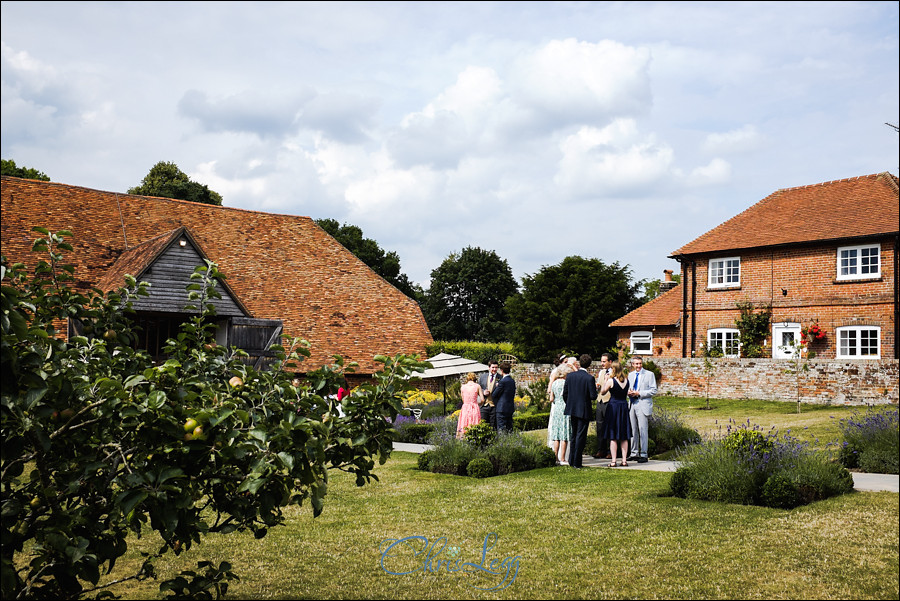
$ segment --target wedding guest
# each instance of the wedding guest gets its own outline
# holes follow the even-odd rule
[[[495,405],[493,399],[493,392],[502,377],[498,372],[499,363],[495,360],[489,360],[489,371],[481,375],[478,382],[482,390],[483,400],[481,407],[481,420],[490,423],[492,427],[496,430],[497,426]]]
[[[598,393],[595,379],[587,370],[591,364],[592,360],[589,354],[582,354],[575,364],[575,371],[566,377],[563,392],[563,397],[566,403],[565,414],[571,417],[572,440],[569,446],[569,463],[572,468],[583,468],[583,452],[585,447],[588,427],[593,411],[593,401],[597,399]]]
[[[484,398],[481,387],[478,383],[475,373],[469,373],[465,384],[461,387],[460,391],[463,402],[457,426],[457,438],[461,438],[465,435],[465,430],[470,426],[481,422],[481,416],[480,407],[484,402]]]
[[[627,373],[619,361],[613,361],[610,368],[610,373],[602,384],[600,394],[610,393],[604,420],[602,437],[609,440],[609,448],[611,461],[607,467],[616,467],[617,452],[621,448],[622,466],[627,467],[627,459],[629,440],[632,436],[632,431],[628,403],[628,392],[629,386]]]
[[[571,437],[571,428],[569,416],[565,415],[565,401],[563,397],[563,392],[566,376],[573,371],[567,364],[562,364],[557,371],[557,377],[551,385],[550,399],[551,403],[551,409],[548,428],[548,438],[560,465],[568,465],[566,458],[567,446]]]
[[[629,375],[629,390],[628,395],[631,401],[630,413],[632,432],[631,451],[633,455],[629,458],[641,463],[646,463],[648,459],[648,436],[649,418],[652,414],[653,408],[653,398],[657,393],[657,384],[654,373],[643,368],[643,361],[641,356],[632,356],[632,364],[633,370]]]
[[[504,361],[498,366],[502,376],[495,388],[492,395],[495,405],[495,409],[498,431],[513,431],[513,426],[512,416],[515,410],[515,401],[516,385],[514,379],[510,376],[511,366],[510,362]]]

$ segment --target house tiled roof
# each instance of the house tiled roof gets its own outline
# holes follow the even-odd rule
[[[38,259],[30,250],[36,235],[30,228],[40,225],[54,231],[71,230],[74,250],[66,259],[76,266],[75,278],[81,288],[88,288],[124,274],[128,265],[138,271],[178,227],[187,227],[200,247],[227,277],[228,286],[254,318],[282,319],[286,336],[302,337],[311,343],[312,356],[305,363],[310,369],[330,363],[333,353],[359,363],[358,373],[366,374],[375,371],[374,355],[406,353],[425,356],[425,346],[433,341],[418,304],[382,279],[307,217],[273,214],[159,198],[114,193],[63,184],[3,177],[0,225],[3,254],[13,262],[21,261],[32,267]],[[122,253],[140,246],[130,257]]]
[[[898,198],[898,178],[887,172],[812,185],[779,190],[737,215],[672,253],[672,257],[750,248],[865,237],[896,233],[900,227],[900,202]]]
[[[681,316],[682,304],[682,288],[679,284],[638,308],[611,323],[609,327],[660,326],[673,326],[677,324]]]

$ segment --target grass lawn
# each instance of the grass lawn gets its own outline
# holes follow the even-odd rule
[[[838,425],[840,419],[850,417],[855,412],[864,411],[866,407],[834,406],[815,404],[801,404],[801,413],[797,414],[797,404],[792,402],[751,400],[710,399],[710,409],[706,410],[706,399],[661,397],[655,401],[655,406],[680,412],[686,424],[695,429],[707,438],[723,434],[731,419],[745,424],[748,420],[766,430],[773,427],[780,432],[790,431],[791,435],[822,449],[828,443],[841,441],[841,435]]]
[[[696,430],[706,439],[724,435],[729,423],[746,424],[749,418],[751,425],[759,425],[766,433],[773,427],[780,432],[786,432],[820,450],[827,450],[829,443],[835,445],[842,440],[838,424],[841,419],[849,417],[855,412],[864,411],[864,407],[803,404],[798,415],[796,403],[776,401],[750,400],[710,399],[710,409],[706,409],[706,399],[669,397],[662,396],[654,399],[654,407],[678,412],[686,425]],[[526,434],[546,441],[547,429],[532,431]],[[589,432],[594,433],[596,424],[592,423]]]
[[[229,598],[389,598],[412,599],[550,598],[567,599],[638,598],[778,598],[809,599],[898,598],[898,495],[893,493],[853,493],[789,511],[684,500],[665,496],[669,474],[629,470],[551,468],[480,480],[417,471],[415,454],[397,452],[378,472],[382,481],[358,489],[345,473],[333,473],[323,515],[314,519],[308,506],[289,509],[287,523],[259,541],[244,535],[213,536],[160,568],[163,576],[194,567],[198,559],[229,560],[242,579],[229,589]],[[390,575],[381,568],[380,541],[423,535],[430,543],[446,536],[448,546],[460,549],[454,558],[448,548],[435,558],[481,563],[485,537],[492,532],[498,536],[484,563],[514,557],[519,571],[505,589],[479,590],[501,584],[504,574],[487,577],[463,573],[424,573],[422,555],[416,560],[411,550],[389,559],[387,566],[396,572],[418,570],[408,575]],[[112,590],[129,598],[157,598],[157,582],[122,584]],[[129,555],[119,563],[136,565],[138,549],[151,550],[156,541],[132,540]]]

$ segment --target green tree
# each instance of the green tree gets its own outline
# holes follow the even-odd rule
[[[393,251],[385,252],[375,240],[364,237],[363,232],[358,226],[347,224],[339,225],[337,221],[329,218],[315,220],[319,226],[384,279],[396,287],[405,294],[418,302],[422,301],[424,293],[421,287],[411,282],[406,274],[401,272],[399,255]]]
[[[507,261],[501,258],[493,251],[488,251],[475,247],[467,247],[458,253],[453,253],[431,272],[431,282],[424,301],[423,313],[434,338],[440,340],[469,340],[485,342],[498,342],[508,340],[508,322],[504,307],[508,298],[518,292],[518,286]]]
[[[569,256],[557,265],[543,267],[536,275],[523,277],[522,293],[509,299],[507,305],[514,345],[523,351],[526,358],[534,360],[549,360],[559,349],[573,349],[578,353],[586,353],[596,356],[616,345],[616,333],[608,324],[640,305],[641,282],[632,282],[630,268],[616,263],[608,265],[597,259],[587,259],[577,256]]]
[[[161,547],[146,557],[137,573],[113,576],[120,581],[155,576],[154,562],[169,552],[178,555],[209,535],[245,531],[260,538],[284,520],[283,507],[309,500],[315,516],[322,512],[330,468],[355,473],[357,486],[372,480],[376,458],[383,464],[393,447],[390,426],[386,419],[401,411],[409,376],[428,365],[407,357],[375,357],[385,368],[341,402],[341,413],[332,397],[343,377],[343,362],[307,373],[303,381],[291,374],[308,350],[300,340],[289,349],[274,347],[280,361],[270,370],[258,371],[240,361],[244,352],[215,345],[211,298],[217,296],[215,282],[222,277],[212,262],[196,269],[188,293],[198,312],[167,345],[171,355],[163,364],[154,365],[147,354],[130,347],[134,337],[127,315],[132,297],[146,293],[146,285],[126,276],[126,287],[102,297],[96,290],[83,295],[72,288],[74,268],[64,263],[63,252],[73,248],[64,238],[69,232],[52,233],[38,227],[43,236],[33,247],[45,256],[31,274],[2,258],[2,404],[2,560],[0,564],[2,598],[73,598],[106,594],[98,584],[101,573],[111,573],[127,548],[129,534],[158,534]],[[219,597],[234,576],[228,563],[200,562],[198,572],[186,571],[159,586],[179,598],[213,588]],[[55,328],[69,319],[79,320],[86,335],[65,340]]]
[[[140,186],[128,189],[129,194],[163,197],[221,206],[223,201],[221,195],[211,190],[205,185],[191,181],[185,173],[181,171],[175,163],[159,161],[143,179]]]
[[[17,167],[15,160],[0,159],[0,164],[2,164],[2,175],[43,181],[50,181],[50,178],[45,174],[33,168],[23,167]]]

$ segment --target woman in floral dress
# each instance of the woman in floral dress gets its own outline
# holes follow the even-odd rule
[[[565,408],[565,402],[563,398],[563,391],[566,376],[574,370],[568,363],[563,363],[558,368],[557,377],[553,382],[550,390],[551,410],[548,429],[548,436],[553,449],[557,454],[558,461],[562,465],[568,465],[565,460],[568,443],[571,437],[570,418],[564,414]]]
[[[463,403],[458,422],[456,438],[463,438],[466,428],[472,425],[480,423],[481,419],[480,408],[484,401],[482,390],[477,381],[477,377],[474,373],[467,374],[467,380],[460,390]]]

